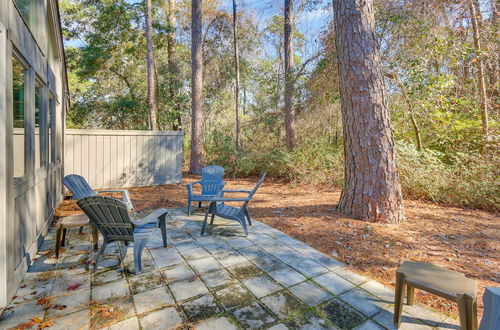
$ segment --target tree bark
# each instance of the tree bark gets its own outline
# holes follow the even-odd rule
[[[235,74],[235,113],[236,131],[235,144],[236,150],[240,150],[240,126],[239,117],[240,95],[240,64],[238,47],[237,34],[237,15],[236,0],[233,0],[233,48],[234,52]]]
[[[371,0],[337,0],[334,5],[336,44],[340,77],[341,107],[343,122],[345,168],[344,185],[339,204],[339,211],[349,216],[372,222],[398,223],[404,220],[402,193],[398,175],[396,153],[381,65],[380,54],[376,42],[373,6]]]
[[[488,106],[488,100],[485,80],[483,58],[482,60],[481,33],[481,19],[480,8],[477,0],[469,0],[469,11],[470,11],[473,34],[474,44],[476,52],[475,65],[476,63],[478,86],[481,105],[482,132],[483,136],[482,153],[486,153],[489,131]]]
[[[192,0],[192,20],[191,35],[192,39],[191,44],[192,72],[192,80],[191,84],[192,96],[192,114],[191,137],[191,149],[190,168],[189,172],[192,174],[201,174],[204,154],[203,149],[203,122],[202,99],[203,77],[202,37],[202,0]]]
[[[178,75],[179,73],[177,61],[176,44],[176,22],[175,11],[176,5],[175,0],[167,0],[167,23],[169,29],[167,35],[168,66],[169,74],[169,90],[173,105],[176,113],[172,127],[174,131],[181,130],[181,112],[178,95],[179,95],[179,82]]]
[[[148,101],[149,121],[149,128],[152,130],[158,130],[157,121],[157,114],[158,108],[156,96],[156,83],[155,60],[153,52],[152,29],[153,31],[152,22],[152,5],[151,0],[146,0],[145,5],[146,15],[146,27],[145,25],[146,33],[147,61],[147,78],[148,86],[147,97]]]
[[[284,101],[285,123],[286,146],[289,151],[295,147],[295,115],[293,105],[294,84],[293,69],[294,62],[293,55],[293,17],[294,13],[293,6],[293,0],[285,0],[284,7],[284,68],[285,80]]]

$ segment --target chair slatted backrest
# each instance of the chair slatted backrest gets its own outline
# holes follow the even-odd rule
[[[89,218],[92,223],[97,227],[107,242],[120,241],[134,241],[133,235],[134,229],[129,217],[126,205],[122,202],[113,198],[109,197],[94,195],[96,196],[90,196],[80,199],[77,203],[78,205]]]
[[[96,194],[89,185],[86,180],[81,175],[71,174],[64,177],[63,182],[66,187],[70,190],[72,194],[74,199],[81,199],[85,197],[92,196],[96,195]]]
[[[223,182],[224,168],[216,165],[210,165],[203,168],[202,171],[202,195],[216,195],[219,191],[223,189],[224,184]]]
[[[253,196],[256,192],[260,186],[264,181],[267,174],[268,173],[264,173],[263,175],[258,182],[251,191],[248,196],[248,200],[243,204],[241,208],[244,208],[249,203]]]

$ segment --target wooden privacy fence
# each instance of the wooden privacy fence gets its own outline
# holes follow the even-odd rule
[[[65,148],[64,171],[65,175],[72,174],[83,175],[94,189],[125,187],[133,187],[165,184],[180,183],[182,179],[182,143],[183,133],[176,131],[141,131],[119,130],[84,130],[66,129],[65,134]]]

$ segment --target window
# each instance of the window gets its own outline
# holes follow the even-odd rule
[[[23,177],[26,171],[25,160],[25,149],[26,141],[25,137],[26,133],[25,124],[25,90],[26,70],[20,62],[13,56],[12,61],[13,105],[13,143],[14,173],[14,177]]]
[[[33,11],[33,7],[35,6],[35,1],[31,0],[13,0],[16,5],[19,11],[28,25],[30,25]]]
[[[51,94],[49,98],[49,108],[47,112],[47,117],[48,139],[48,158],[47,158],[49,163],[53,163],[56,161],[55,152],[55,112],[56,106],[55,97]]]
[[[42,89],[43,87],[41,83],[37,82],[35,86],[35,144],[35,169],[41,168],[41,159],[42,155],[41,142],[42,133],[40,129],[41,112],[42,98]]]

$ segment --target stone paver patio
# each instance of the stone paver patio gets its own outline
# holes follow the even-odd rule
[[[99,328],[120,329],[211,329],[215,330],[236,329],[393,329],[392,316],[394,297],[393,290],[375,281],[346,269],[342,263],[273,228],[254,220],[247,238],[243,237],[241,226],[218,218],[206,236],[199,237],[203,214],[198,212],[188,218],[182,210],[172,209],[168,225],[169,247],[163,248],[159,229],[143,255],[143,274],[135,276],[131,250],[122,261],[115,243],[109,246],[97,272],[93,273],[88,270],[92,260],[89,230],[79,235],[77,228],[70,233],[66,249],[57,260],[51,257],[54,246],[55,229],[50,230],[15,297],[0,317],[0,329],[6,329],[31,322],[33,330],[42,324],[52,329],[95,329]],[[404,306],[402,329],[458,328],[457,321],[421,305]]]

